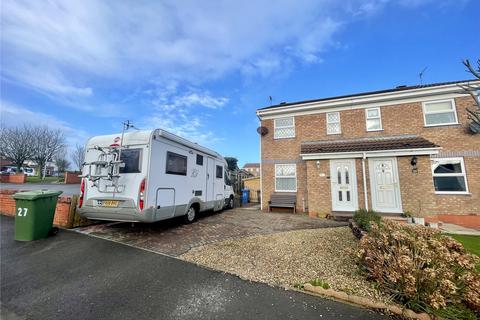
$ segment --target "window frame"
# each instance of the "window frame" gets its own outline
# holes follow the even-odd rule
[[[371,108],[366,108],[365,111],[365,119],[366,131],[368,132],[383,131],[382,117],[381,112],[381,108],[379,107],[373,107]],[[376,129],[368,129],[368,120],[375,120],[378,119],[380,123],[380,128]],[[377,110],[378,112],[378,116],[376,117],[369,117],[368,115],[368,111],[370,110]]]
[[[467,175],[467,174],[464,163],[464,158],[462,157],[450,157],[448,158],[432,158],[431,169],[433,183],[436,176],[437,177],[460,177],[460,176],[464,178],[465,186],[465,191],[438,191],[434,190],[435,194],[452,195],[466,195],[470,194],[468,186]],[[452,160],[459,161],[462,172],[463,173],[434,173],[433,161],[437,161],[439,160]],[[435,188],[435,184],[434,182],[434,186]]]
[[[197,153],[196,156],[196,165],[201,166],[203,166],[204,160],[204,156],[200,154]],[[199,163],[199,159],[201,159],[201,163]]]
[[[216,179],[223,179],[224,173],[223,174],[224,168],[224,167],[220,165],[216,165]],[[221,175],[219,178],[218,173],[220,172],[221,174]],[[219,170],[220,167],[220,171]]]
[[[288,139],[295,138],[296,136],[295,121],[295,117],[293,116],[289,117],[285,117],[277,118],[273,119],[274,127],[274,139]],[[277,128],[293,128],[293,134],[292,136],[288,136],[282,137],[277,136]],[[292,125],[286,126],[277,126],[277,120],[287,119],[290,118],[292,119]]]
[[[134,151],[139,151],[138,162],[138,170],[134,171],[126,172],[122,172],[122,168],[124,171],[125,167],[121,168],[119,168],[118,173],[120,174],[124,174],[141,173],[142,171],[143,153],[143,148],[126,148],[124,149],[123,149],[120,155],[120,161],[122,161],[122,154],[123,156],[125,152]]]
[[[424,126],[427,127],[445,126],[450,125],[455,125],[459,124],[455,101],[454,99],[444,99],[440,100],[436,100],[426,101],[422,102],[422,107],[424,122]],[[454,122],[445,123],[437,124],[427,124],[427,115],[431,114],[435,114],[448,113],[445,111],[441,111],[427,112],[426,109],[429,104],[439,103],[443,103],[441,102],[450,102],[453,110],[449,111],[454,113],[454,118],[455,118]]]
[[[326,118],[326,134],[329,135],[341,134],[342,133],[341,126],[341,118],[340,113],[339,111],[336,111],[332,112],[327,112],[325,116]],[[329,124],[336,124],[334,123],[338,123],[339,132],[329,132]],[[334,113],[338,114],[338,122],[329,122],[328,117],[329,114],[336,114]]]
[[[274,176],[275,192],[287,192],[296,193],[297,191],[298,186],[297,185],[297,167],[296,163],[283,163],[279,164],[275,164],[274,172]],[[293,190],[281,190],[277,189],[277,182],[276,184],[277,178],[294,178],[295,180],[295,189]],[[286,166],[289,165],[294,166],[295,170],[295,176],[278,176],[277,173],[277,167],[280,166]]]
[[[166,155],[165,170],[165,174],[177,175],[182,176],[187,176],[188,168],[188,156],[187,156],[170,151],[167,151]],[[185,173],[182,173],[170,171],[168,169],[168,158],[170,154],[182,158],[184,158],[186,161],[187,167],[186,165]]]

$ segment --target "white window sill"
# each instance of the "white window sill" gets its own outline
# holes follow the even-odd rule
[[[472,194],[469,192],[456,192],[440,191],[436,191],[435,194],[440,195],[464,195],[468,196]]]
[[[438,124],[434,124],[430,125],[425,124],[424,127],[438,127],[449,126],[453,126],[460,125],[460,123],[457,122],[455,123]]]
[[[341,132],[337,132],[339,133],[327,133],[327,135],[341,135]]]
[[[293,139],[296,137],[294,136],[290,137],[274,137],[274,140],[289,139]]]
[[[296,189],[295,191],[289,190],[275,190],[275,192],[288,193],[296,193],[297,191]]]
[[[366,132],[375,132],[384,131],[384,129],[377,129],[373,130],[366,130]]]

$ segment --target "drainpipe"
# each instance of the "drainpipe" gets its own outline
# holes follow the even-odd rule
[[[260,199],[259,197],[260,205],[260,209],[263,210],[263,187],[263,183],[262,164],[262,135],[259,134],[259,138],[260,160],[260,170],[259,174],[260,178]],[[257,117],[260,123],[260,127],[262,124],[262,122],[260,116],[257,115]]]
[[[367,190],[366,173],[365,166],[366,154],[364,151],[362,161],[362,171],[363,183],[363,187],[365,206],[366,210],[369,210],[368,199]]]

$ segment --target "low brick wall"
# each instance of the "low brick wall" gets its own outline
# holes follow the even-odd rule
[[[0,182],[5,183],[9,183],[22,184],[26,182],[26,177],[28,177],[24,174],[20,173],[21,174],[1,174],[0,177]]]
[[[75,196],[60,196],[58,199],[54,219],[54,225],[65,228],[70,228],[92,224],[93,222],[87,219],[81,217],[76,213],[76,209],[78,196],[74,195]],[[21,190],[10,190],[6,189],[4,190],[0,190],[0,214],[11,216],[15,216],[16,210],[16,206],[15,201],[12,196]]]
[[[425,217],[425,222],[428,223],[432,222],[435,223],[441,222],[459,225],[464,227],[473,229],[480,230],[480,215],[456,215],[441,214],[437,215],[429,216]]]
[[[64,175],[65,182],[63,183],[68,184],[80,184],[81,182],[81,178],[78,176],[82,173],[78,172],[65,172],[65,177]]]

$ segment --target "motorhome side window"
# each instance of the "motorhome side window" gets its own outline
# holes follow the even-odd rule
[[[123,149],[120,156],[120,160],[124,162],[124,167],[121,167],[119,171],[121,173],[139,173],[140,171],[140,159],[141,149]]]
[[[197,154],[196,157],[196,164],[199,165],[203,166],[203,156],[199,154]]]
[[[187,157],[182,155],[171,152],[167,152],[166,169],[166,174],[185,175],[186,177],[187,171]]]
[[[222,166],[218,166],[217,164],[216,169],[216,178],[220,178],[219,179],[223,178],[223,168]]]

